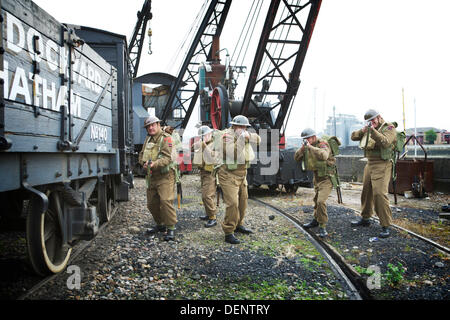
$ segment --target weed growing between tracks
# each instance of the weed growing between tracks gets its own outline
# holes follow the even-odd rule
[[[401,230],[391,228],[391,237],[384,239],[377,237],[382,227],[376,222],[372,223],[369,227],[359,228],[352,227],[350,222],[360,216],[352,209],[347,207],[335,205],[327,205],[329,218],[327,229],[329,236],[324,240],[332,245],[339,254],[363,276],[363,281],[370,280],[370,275],[363,271],[378,267],[380,279],[380,286],[375,286],[371,293],[375,299],[404,300],[445,300],[449,299],[450,278],[448,277],[449,255]],[[427,234],[435,241],[444,244],[448,243],[450,229],[447,221],[437,220],[437,213],[431,210],[401,207],[394,207],[393,212],[393,219],[396,224],[414,231],[420,234]],[[314,208],[310,205],[299,205],[301,196],[291,199],[281,197],[277,198],[263,195],[260,199],[296,216],[303,223],[310,221]],[[297,194],[303,194],[303,188]],[[402,224],[398,222],[403,220],[406,224]],[[415,225],[420,229],[414,229]],[[317,232],[316,228],[311,232]]]
[[[315,267],[326,265],[325,259],[318,253],[314,246],[301,235],[298,230],[291,228],[284,227],[281,231],[282,236],[274,236],[260,240],[252,240],[243,245],[250,250],[255,251],[267,256],[273,257],[278,259],[287,258],[295,259],[303,264],[309,271],[313,271]]]
[[[175,285],[182,288],[172,299],[186,299],[187,297],[210,300],[306,300],[327,300],[344,299],[345,295],[341,292],[337,292],[333,289],[316,284],[312,284],[299,280],[291,283],[283,279],[263,280],[258,282],[248,277],[236,281],[236,279],[226,279],[207,281],[197,281],[188,277],[184,277],[177,280]]]

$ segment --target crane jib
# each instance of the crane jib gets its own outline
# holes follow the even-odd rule
[[[270,126],[273,129],[281,129],[289,112],[293,98],[297,93],[300,83],[299,77],[301,69],[320,8],[321,0],[310,1],[303,6],[292,5],[284,1],[272,1],[268,11],[256,52],[251,71],[243,99],[241,114],[246,115],[251,102],[254,95],[259,95],[262,100],[264,96],[277,95],[279,98],[279,111],[274,124]],[[266,90],[255,90],[257,84],[266,82],[272,85],[278,77],[282,80],[282,85],[278,85],[276,90],[269,90],[266,86]],[[263,62],[267,57],[270,61],[272,68],[261,76],[259,76]],[[301,32],[301,41],[289,39],[288,35],[293,32]],[[304,26],[301,24],[298,16],[308,10],[308,17]],[[268,51],[271,45],[280,45],[284,48],[281,52],[274,50],[272,54]],[[280,7],[281,2],[284,5],[283,12],[287,12],[285,17],[282,12],[279,22],[275,23],[277,13],[282,11]],[[283,34],[283,39],[279,36],[284,31],[278,32],[278,29],[284,28],[289,25],[288,31]],[[284,68],[289,60],[293,63],[292,68]],[[293,48],[289,52],[288,48]]]

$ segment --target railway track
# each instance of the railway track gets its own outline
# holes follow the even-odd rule
[[[412,231],[402,227],[395,224],[392,224],[391,226],[412,236],[421,240],[426,243],[430,244],[431,245],[437,249],[448,254],[450,254],[450,248],[449,248],[423,236]],[[379,222],[379,219],[376,217],[371,217],[370,220],[374,221]],[[361,211],[353,209],[355,213],[361,214]],[[345,206],[344,206],[340,205],[345,208],[350,208]]]
[[[56,278],[61,273],[57,273],[48,276],[44,278],[39,281],[28,290],[17,298],[17,300],[25,300],[29,296],[36,292],[42,287],[49,282]],[[77,245],[73,249],[72,253],[70,257],[67,266],[71,265],[72,260],[73,261],[82,253],[88,248],[90,247],[96,238],[92,238],[94,239],[87,241],[83,240]],[[119,206],[117,205],[112,209],[112,213],[110,217],[110,220],[102,224],[99,229],[98,234],[102,232],[113,218],[118,210]]]
[[[333,271],[340,280],[348,295],[351,300],[371,300],[373,299],[363,279],[359,274],[352,266],[348,264],[342,256],[328,244],[320,239],[316,234],[303,228],[301,222],[294,216],[288,213],[283,210],[256,198],[253,197],[249,199],[269,208],[273,211],[283,216],[293,223],[295,227],[303,233],[330,265]]]
[[[267,203],[271,201],[269,200],[255,196],[250,199],[249,203],[254,202],[253,210],[257,212],[261,209],[256,209],[257,207],[261,208],[264,206],[268,210],[262,210],[266,213],[269,209],[272,212],[276,212],[278,216],[282,216],[295,226],[295,227],[315,248],[327,263],[331,270],[329,274],[333,274],[337,277],[332,276],[340,286],[340,290],[346,293],[347,299],[356,300],[368,300],[381,298],[377,291],[370,291],[367,287],[368,285],[367,278],[364,274],[357,272],[358,268],[357,266],[363,267],[367,265],[363,263],[354,263],[348,259],[346,251],[341,249],[350,248],[351,249],[354,244],[347,245],[346,241],[339,240],[341,244],[346,244],[343,248],[340,246],[336,246],[335,242],[337,243],[340,234],[344,234],[342,230],[331,233],[331,237],[324,240],[320,238],[312,231],[303,229],[302,224],[305,222],[301,219],[306,216],[300,216],[292,210],[294,207],[290,206],[281,208],[278,208],[276,203]],[[57,292],[67,290],[65,286],[65,280],[64,276],[56,279],[57,276],[51,276],[44,279],[40,279],[28,290],[19,297],[19,300],[32,298],[42,290],[49,292],[49,297],[58,297],[60,299],[66,299],[68,294],[56,294],[53,296],[53,289],[48,289],[49,286],[54,286],[53,282],[58,284],[59,289],[55,289]],[[215,235],[215,230],[205,229],[202,228],[198,230],[195,226],[198,222],[197,218],[191,216],[193,207],[185,207],[191,215],[180,215],[180,220],[183,216],[185,221],[180,221],[181,225],[180,240],[164,249],[176,250],[176,247],[182,245],[184,236],[188,241],[189,232],[200,232],[202,239],[209,239]],[[159,243],[158,239],[153,240],[146,237],[142,237],[139,232],[131,235],[123,241],[128,243],[130,239],[135,239],[140,244],[135,248],[142,248],[142,243],[146,243],[148,249],[145,254],[140,250],[136,250],[136,257],[132,256],[134,260],[138,259],[149,254],[152,250],[160,248],[162,245],[166,246],[168,245],[164,242]],[[383,260],[383,268],[391,261],[382,255],[384,254],[379,252],[382,249],[386,248],[386,242],[381,241],[372,243],[367,242],[368,248],[372,248],[374,253],[378,252],[378,258],[370,261],[373,264],[377,264],[381,260],[376,260],[381,256]],[[161,265],[157,264],[148,269],[135,269],[134,273],[137,283],[142,283],[137,279],[145,279],[147,274],[145,270],[156,270],[151,272],[151,276],[163,274],[165,269],[160,270]],[[69,261],[69,266],[78,256],[78,261],[81,254],[87,250],[91,246],[93,247],[97,245],[91,241],[81,242],[74,250]],[[110,275],[110,270],[114,270],[117,275],[127,275],[124,272],[121,264],[115,265],[114,264],[116,260],[111,260],[111,267],[108,267],[107,271],[100,272],[100,274]],[[84,294],[90,291],[95,293],[104,291],[97,288],[90,287],[90,281],[87,281],[87,276],[83,275],[83,281],[86,280],[82,285],[83,291],[80,295],[82,299]],[[364,241],[373,235],[373,232],[379,232],[376,226],[371,232],[370,229],[364,229],[365,233],[361,243],[358,237],[356,245],[362,246]],[[211,258],[217,259],[217,254],[215,251],[211,256],[206,253],[208,251],[202,251],[201,254],[203,257],[199,259],[208,259],[210,266],[213,259]],[[422,236],[416,237],[414,233],[408,232],[408,230],[395,226],[399,230],[405,231],[415,238],[409,237],[411,243],[414,239],[414,242],[422,243]],[[448,248],[442,246],[428,239],[427,246],[432,246],[444,252],[448,253]],[[103,270],[105,262],[103,259],[100,259],[97,266],[93,266],[95,270]],[[171,261],[170,265],[185,265],[181,256],[181,260]],[[109,223],[101,225],[99,233],[104,235],[109,232],[105,232],[105,227],[109,225]],[[396,230],[394,233],[397,237],[401,236],[396,240],[402,242],[404,238],[403,233],[400,236]],[[361,235],[360,231],[353,230],[354,234],[350,235],[346,230],[347,236],[352,237],[357,234]],[[191,256],[195,257],[199,254],[189,251],[188,259],[192,260]],[[253,238],[249,236],[243,238],[243,240],[249,244]],[[409,261],[405,257],[401,257],[408,263],[408,270],[412,271],[413,267],[409,265]],[[117,217],[116,213],[120,206],[116,206],[112,216]],[[132,265],[132,266],[136,267],[135,263],[129,260],[126,266]],[[113,287],[122,289],[120,282],[116,279],[118,284]],[[435,270],[443,272],[446,269],[434,267]],[[344,215],[347,222],[353,216]],[[434,260],[426,265],[430,265],[433,270]],[[383,289],[389,290],[390,288],[383,283]],[[153,299],[155,296],[145,296],[145,299]],[[139,218],[142,211],[140,206],[136,212],[139,212]],[[428,252],[421,245],[418,249]],[[183,277],[183,271],[174,270],[181,273],[180,277]],[[115,295],[107,298],[121,298]],[[432,286],[426,286],[430,290],[434,290]],[[265,214],[260,216],[260,218],[267,218]],[[149,243],[154,243],[156,246],[150,246]],[[210,276],[212,277],[217,274],[213,272]],[[127,231],[129,227],[125,227],[123,231]],[[146,286],[145,291],[151,291]],[[255,224],[253,226],[257,231],[258,229]],[[135,221],[137,217],[133,216],[133,221]],[[275,225],[271,221],[268,225]],[[206,235],[202,230],[207,230]],[[198,236],[193,237],[198,241]],[[343,208],[349,208],[345,206],[339,206]],[[227,251],[225,254],[233,254]],[[89,264],[93,262],[93,260],[89,260]],[[98,286],[100,280],[96,280]],[[441,290],[447,290],[444,286]],[[134,295],[129,295],[128,297],[134,297]],[[389,242],[391,245],[396,242]],[[248,222],[253,222],[250,218]],[[217,246],[214,246],[214,250],[216,250]],[[152,261],[154,260],[148,259],[146,261]],[[393,235],[392,240],[396,239]],[[178,257],[178,255],[174,255],[173,257]],[[191,297],[189,294],[185,297]],[[412,251],[417,252],[414,248]],[[124,225],[128,226],[128,222]],[[120,253],[124,253],[122,249]],[[241,254],[241,251],[236,252]],[[116,219],[111,221],[118,221]],[[287,225],[285,221],[283,224]],[[124,247],[122,243],[119,244]],[[414,245],[408,244],[412,247]],[[410,280],[414,274],[409,278]],[[306,210],[305,213],[309,214]],[[129,252],[133,252],[131,249]],[[218,250],[222,253],[222,250]],[[173,256],[169,254],[168,256]]]
[[[302,226],[303,222],[297,216],[255,197],[250,199],[268,208],[289,220],[304,234],[310,239],[312,243],[324,257],[328,260],[334,271],[342,280],[348,293],[351,293],[350,297],[354,299],[376,299],[368,288],[365,278],[350,265],[337,249],[332,246],[326,241],[317,236],[315,232],[309,229],[304,229]],[[442,245],[434,241],[403,227],[394,224],[391,226],[401,232],[405,233],[412,238],[416,238],[420,242],[433,248],[447,256],[450,252],[449,248]],[[343,205],[339,205],[339,207],[352,210],[359,215],[361,213],[357,210],[353,209]],[[372,217],[371,221],[378,223],[379,221],[376,217]]]

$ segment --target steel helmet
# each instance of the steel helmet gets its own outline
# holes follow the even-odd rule
[[[249,122],[248,118],[242,115],[238,115],[234,117],[230,123],[231,124],[233,125],[246,126],[248,127],[251,126]]]
[[[144,128],[156,122],[161,122],[161,121],[158,117],[154,116],[150,116],[145,120],[144,124]]]
[[[212,132],[213,130],[209,127],[205,125],[201,126],[198,130],[198,134],[199,136],[203,136],[207,134]]]
[[[373,109],[369,109],[365,114],[364,117],[365,121],[369,121],[373,119],[379,115],[379,112]]]
[[[307,128],[303,130],[301,134],[301,137],[304,139],[317,135],[316,134],[314,130],[310,128]]]

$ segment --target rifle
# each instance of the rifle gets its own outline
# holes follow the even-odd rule
[[[393,188],[394,198],[395,205],[397,205],[396,185],[397,174],[396,170],[396,166],[399,155],[400,154],[394,151],[394,155],[392,171],[392,184]]]
[[[151,168],[152,160],[150,159],[145,163],[147,163],[147,167],[146,184],[147,188],[151,187],[150,186],[150,179],[152,172],[150,166]]]
[[[372,126],[372,124],[370,121],[368,124],[368,128],[366,141],[364,151],[366,152],[368,144],[368,143],[370,136],[370,130]]]
[[[301,164],[301,167],[302,171],[306,171],[306,167],[305,160],[307,156],[306,151],[307,153],[307,142],[305,138],[303,141],[303,145],[305,149]]]
[[[335,166],[336,172],[336,178],[337,184],[336,188],[338,203],[341,204],[343,203],[341,191],[339,175],[338,173],[337,166]]]
[[[223,192],[221,188],[218,180],[218,176],[216,176],[216,194],[217,202],[216,204],[218,208],[220,200],[220,195],[222,195],[222,201],[223,199]]]
[[[177,197],[178,209],[181,209],[181,206],[182,196],[183,198],[182,193],[182,187],[181,182],[177,182]]]

